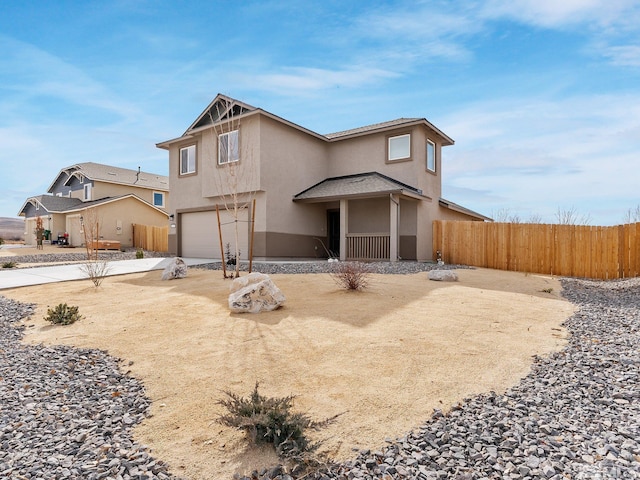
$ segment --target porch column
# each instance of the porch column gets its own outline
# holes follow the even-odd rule
[[[390,194],[390,230],[390,261],[394,262],[398,260],[398,227],[399,217],[398,213],[399,207],[399,200],[398,195]]]
[[[340,202],[340,261],[345,261],[347,258],[347,241],[348,209],[348,201],[345,199],[341,199]]]

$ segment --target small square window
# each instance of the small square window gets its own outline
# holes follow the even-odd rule
[[[165,206],[164,203],[164,193],[162,192],[154,192],[153,195],[153,204],[154,206],[163,208]]]
[[[180,174],[183,175],[193,173],[195,173],[196,169],[196,145],[192,145],[187,147],[180,149]]]
[[[410,134],[405,134],[403,135],[389,137],[388,142],[388,160],[393,161],[405,159],[410,159],[411,143],[411,138]]]
[[[239,139],[238,130],[233,130],[233,131],[219,135],[218,145],[219,149],[218,162],[220,165],[239,161]]]
[[[435,143],[427,139],[426,150],[426,167],[428,171],[435,172],[436,170],[436,166]]]

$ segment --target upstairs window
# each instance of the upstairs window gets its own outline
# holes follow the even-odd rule
[[[188,174],[195,173],[196,169],[196,145],[192,145],[180,149],[180,175],[184,175]]]
[[[163,192],[153,192],[153,205],[157,207],[164,208],[165,204],[164,203],[164,199],[165,197]]]
[[[233,131],[219,135],[218,147],[218,164],[221,165],[239,161],[239,139],[238,130],[233,130]]]
[[[393,161],[410,159],[411,145],[411,138],[410,134],[402,134],[404,135],[393,136],[388,138],[388,161]]]
[[[435,143],[427,139],[426,150],[426,167],[428,171],[435,172],[436,170]]]
[[[83,192],[84,196],[83,200],[86,201],[92,200],[91,199],[91,184],[85,184],[83,188]]]

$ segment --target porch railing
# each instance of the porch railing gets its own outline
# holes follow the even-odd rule
[[[388,260],[390,257],[390,233],[377,233],[355,234],[346,234],[347,244],[347,254],[346,256],[348,260]]]

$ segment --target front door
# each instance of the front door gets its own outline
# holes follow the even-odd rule
[[[339,257],[340,251],[340,210],[327,210],[328,224],[328,239],[329,245],[328,247],[330,251],[332,256],[336,258]]]

